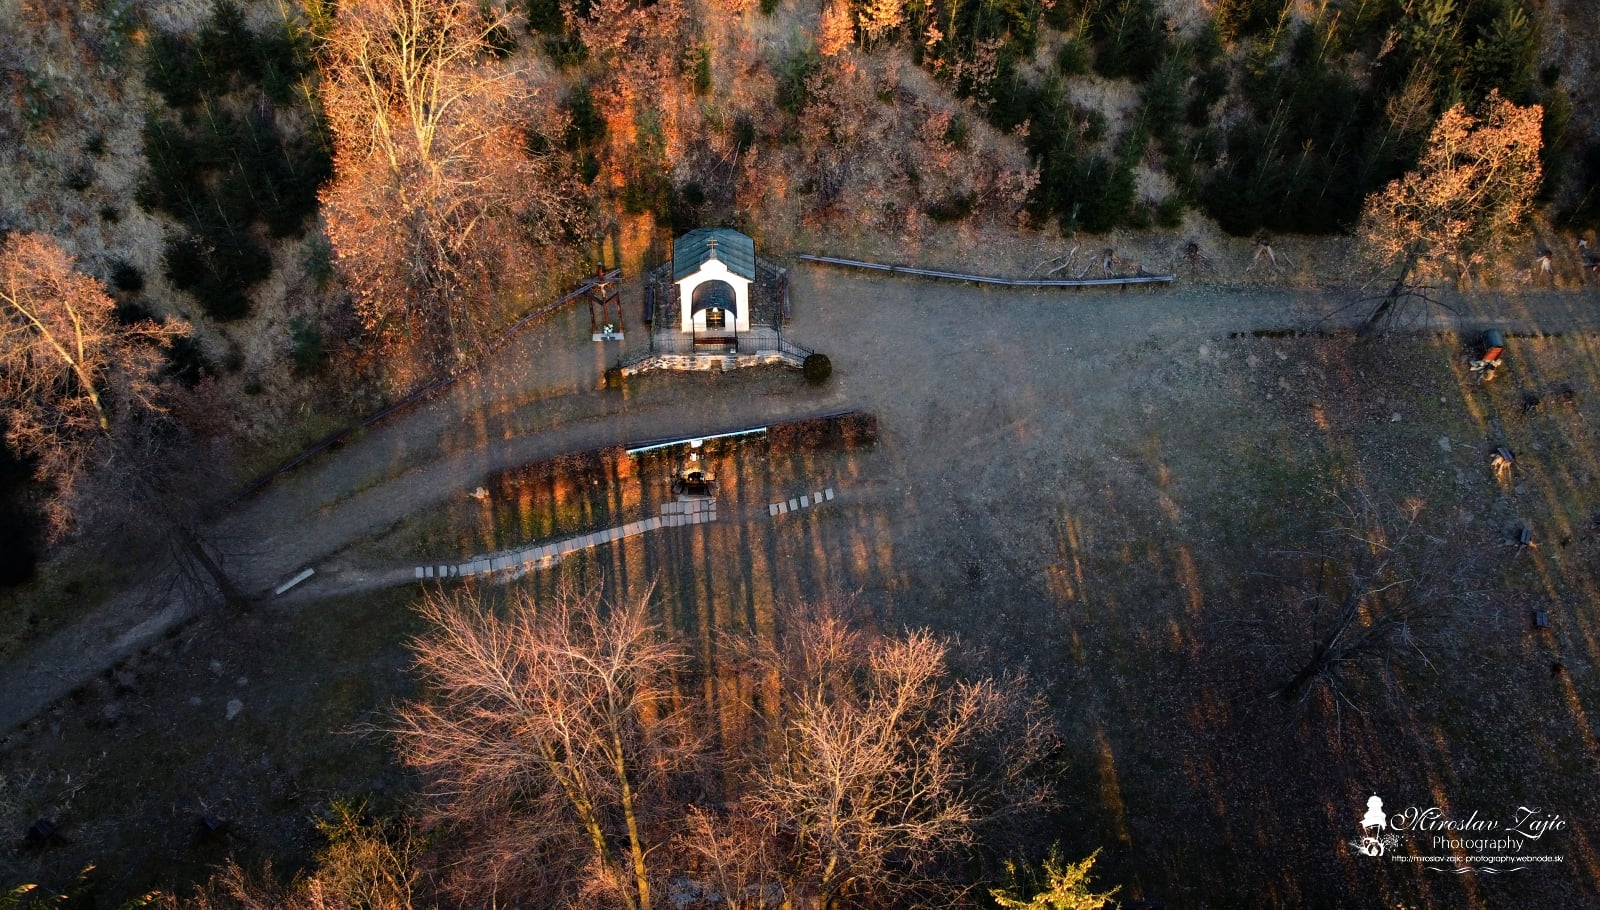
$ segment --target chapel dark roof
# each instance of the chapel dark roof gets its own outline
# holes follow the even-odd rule
[[[673,266],[673,281],[680,280],[696,271],[707,261],[714,258],[722,262],[731,273],[753,281],[755,277],[755,254],[753,240],[748,236],[729,228],[702,228],[693,230],[679,238],[674,245]]]

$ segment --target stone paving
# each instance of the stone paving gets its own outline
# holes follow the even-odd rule
[[[774,517],[807,508],[835,498],[835,491],[830,487],[821,491],[774,503],[769,504],[768,508],[769,516]]]
[[[469,577],[508,570],[548,568],[570,553],[663,528],[690,526],[716,521],[718,517],[716,500],[707,497],[683,496],[674,501],[662,503],[658,516],[541,545],[476,557],[462,563],[414,566],[414,580],[422,580]],[[774,517],[809,508],[835,498],[834,488],[828,488],[768,505],[768,514]]]
[[[462,563],[420,566],[414,567],[414,579],[420,580],[467,577],[515,569],[537,569],[549,567],[570,553],[659,529],[700,524],[717,520],[716,500],[703,497],[681,497],[677,500],[661,504],[658,516],[541,545],[477,557]]]

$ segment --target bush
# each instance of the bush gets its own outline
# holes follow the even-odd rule
[[[335,276],[334,256],[331,243],[324,234],[317,232],[307,238],[303,261],[306,273],[313,281],[318,291],[325,291]]]
[[[693,49],[690,53],[686,68],[689,76],[691,89],[696,96],[703,97],[709,94],[712,87],[712,64],[710,47],[701,46]]]
[[[95,177],[94,169],[86,161],[71,167],[63,179],[63,184],[66,189],[75,192],[81,192],[89,188],[93,184]]]
[[[596,105],[588,85],[584,84],[574,89],[562,104],[570,119],[565,141],[569,151],[594,147],[604,140],[607,132],[606,124]]]
[[[821,69],[822,59],[815,49],[808,48],[785,60],[779,68],[776,100],[780,109],[796,117],[802,112],[808,98],[807,83],[812,74]]]
[[[756,126],[752,118],[747,114],[740,114],[735,120],[733,126],[733,135],[735,147],[742,152],[750,149],[754,146],[757,136]]]
[[[964,115],[957,113],[952,117],[944,135],[944,139],[957,149],[963,151],[969,150],[970,144],[970,127],[969,123]]]
[[[954,194],[935,201],[927,207],[926,212],[934,222],[945,223],[959,221],[969,216],[977,204],[977,193],[968,192],[963,194]]]
[[[804,359],[802,367],[803,375],[808,383],[814,385],[820,385],[829,379],[832,371],[831,362],[827,356],[819,353],[812,353]]]
[[[1081,75],[1088,71],[1091,61],[1091,49],[1083,39],[1075,36],[1062,44],[1057,52],[1056,65],[1061,74],[1065,76]],[[1065,4],[1057,3],[1058,7]]]
[[[1175,229],[1181,226],[1185,212],[1185,208],[1182,198],[1175,193],[1161,202],[1156,211],[1156,223],[1161,227],[1167,229]]]
[[[544,42],[544,50],[560,68],[573,68],[581,65],[587,60],[587,48],[576,33],[562,33],[547,37]]]
[[[215,375],[215,368],[194,336],[183,336],[176,339],[165,350],[166,364],[166,372],[186,388],[193,389],[204,379]]]
[[[117,260],[112,266],[110,274],[110,281],[114,289],[121,292],[136,293],[143,290],[145,283],[145,279],[141,271],[135,266],[124,260]]]
[[[179,236],[169,241],[165,253],[167,275],[176,287],[191,294],[210,317],[221,323],[248,317],[251,308],[250,291],[270,274],[272,263],[270,252],[257,240],[235,226],[224,224],[204,224],[193,234]]]
[[[550,35],[558,34],[565,30],[565,20],[562,10],[560,0],[526,0],[525,7],[526,26],[529,32]]]
[[[317,374],[322,368],[327,359],[325,337],[320,325],[303,317],[297,317],[291,325],[291,332],[293,372],[296,377],[303,378]]]

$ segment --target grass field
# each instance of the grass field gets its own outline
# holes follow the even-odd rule
[[[543,590],[565,578],[601,582],[614,597],[652,591],[663,617],[714,668],[720,630],[781,634],[785,613],[826,591],[855,591],[879,624],[928,626],[961,639],[990,670],[1023,670],[1046,691],[1067,734],[1058,835],[1069,856],[1103,848],[1099,879],[1175,907],[1577,906],[1599,887],[1595,729],[1600,602],[1592,566],[1600,553],[1595,335],[1514,336],[1507,371],[1487,385],[1466,372],[1467,344],[1453,334],[1394,336],[1364,343],[1343,335],[1225,331],[1167,299],[1090,300],[1080,326],[1029,335],[1031,298],[962,336],[874,351],[831,349],[841,396],[878,416],[879,442],[865,449],[773,452],[757,441],[708,450],[720,482],[718,523],[646,533],[517,581]],[[312,847],[311,816],[335,794],[386,799],[406,789],[382,742],[346,735],[408,690],[403,642],[416,629],[405,591],[201,621],[122,672],[93,685],[5,750],[0,824],[19,831],[34,817],[56,817],[75,842],[43,853],[9,855],[0,877],[64,876],[97,859],[111,891],[187,874],[231,849],[291,862]],[[1347,673],[1351,702],[1292,704],[1266,697],[1304,662],[1317,626],[1292,551],[1336,549],[1340,496],[1418,512],[1417,529],[1459,596],[1413,630],[1415,642]],[[597,468],[578,459],[497,477],[486,504],[463,496],[415,516],[353,552],[366,561],[449,560],[638,519],[667,499],[671,457]],[[1566,861],[1512,875],[1447,875],[1354,852],[1364,802],[1376,791],[1393,810],[1411,804],[1501,817],[1523,804],[1558,812],[1570,823],[1538,845]],[[812,277],[811,298],[842,307],[871,291],[876,333],[949,299],[995,299],[981,292]],[[767,504],[829,486],[839,495],[821,506],[773,518]],[[194,840],[197,813],[208,808],[234,826],[222,842]],[[739,376],[694,380],[704,396],[749,394]],[[1517,452],[1517,469],[1502,483],[1487,462],[1498,445]],[[1532,529],[1534,549],[1506,546],[1518,526]],[[1549,629],[1532,628],[1532,609],[1548,610]]]

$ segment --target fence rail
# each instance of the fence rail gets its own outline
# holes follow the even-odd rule
[[[1172,283],[1174,275],[1145,275],[1109,278],[1087,279],[1013,279],[891,265],[807,254],[799,254],[794,258],[804,261],[930,278],[964,281],[981,284],[1014,287],[1083,287],[1143,285]]]

